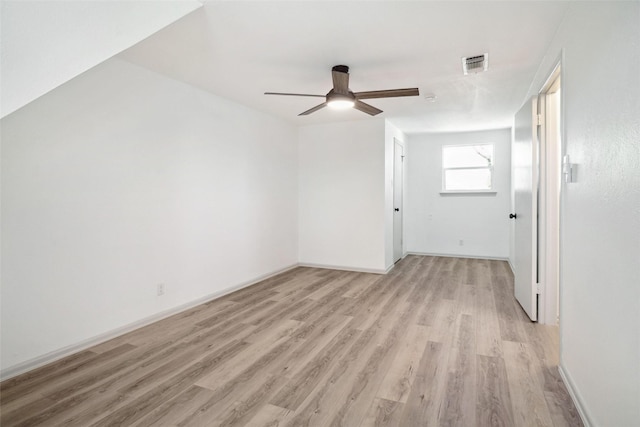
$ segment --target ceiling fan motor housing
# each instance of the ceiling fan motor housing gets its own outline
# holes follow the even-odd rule
[[[346,92],[348,93],[340,93],[335,91],[335,89],[331,89],[328,94],[327,92],[326,98],[326,102],[335,101],[339,100],[354,101],[356,98],[353,92],[351,91]]]
[[[345,65],[337,65],[332,67],[332,71],[340,72],[344,73],[348,73],[349,71],[349,67]]]

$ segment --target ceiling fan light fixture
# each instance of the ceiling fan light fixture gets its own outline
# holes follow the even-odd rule
[[[326,97],[326,102],[327,106],[333,109],[344,109],[353,108],[355,104],[355,97],[351,94],[336,93],[333,89]]]
[[[327,106],[333,109],[345,109],[352,108],[356,104],[353,100],[341,98],[337,98],[339,99],[333,99],[327,102]]]

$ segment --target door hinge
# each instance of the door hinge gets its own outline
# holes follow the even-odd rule
[[[540,283],[536,283],[536,294],[541,294],[541,288]]]
[[[536,117],[536,124],[537,126],[541,126],[543,123],[543,118],[542,114],[537,114]]]

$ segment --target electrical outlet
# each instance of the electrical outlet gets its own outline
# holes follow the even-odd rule
[[[465,240],[461,239],[459,241],[459,246],[464,246],[464,241]]]
[[[161,296],[165,294],[165,284],[162,283],[157,285],[157,296]]]

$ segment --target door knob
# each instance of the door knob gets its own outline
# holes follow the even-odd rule
[[[399,212],[399,208],[394,208],[394,211]]]
[[[510,213],[509,216],[510,219],[515,219],[517,218],[517,214],[513,213]]]

